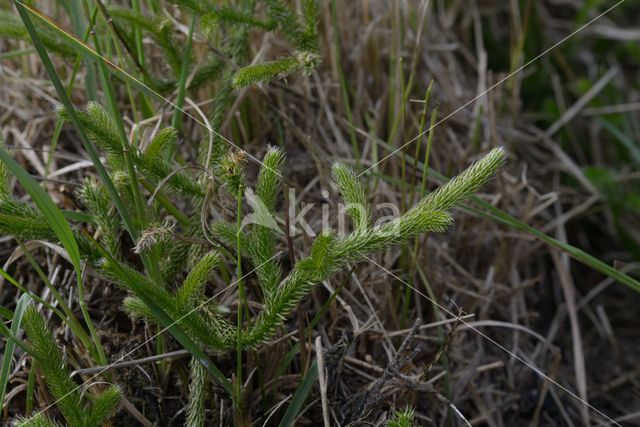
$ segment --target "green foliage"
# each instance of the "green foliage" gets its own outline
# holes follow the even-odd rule
[[[215,314],[213,308],[205,306],[198,310],[194,309],[198,307],[187,307],[179,304],[178,298],[165,289],[155,284],[149,279],[132,268],[118,261],[111,259],[104,260],[101,266],[101,271],[112,280],[131,292],[135,298],[128,298],[125,307],[135,315],[140,316],[146,316],[150,314],[154,317],[149,319],[162,323],[156,317],[153,309],[141,300],[146,297],[151,300],[166,313],[182,328],[186,331],[191,338],[205,345],[218,349],[230,348],[232,328],[229,323]]]
[[[305,47],[308,51],[317,53],[319,51],[318,44],[319,37],[318,32],[319,9],[318,0],[303,0],[302,5],[304,20],[304,26],[302,36],[302,41],[301,45]]]
[[[257,225],[253,226],[249,234],[246,246],[252,259],[265,299],[269,300],[275,291],[282,275],[280,263],[275,258],[277,237],[274,229],[266,224],[278,227],[274,220],[276,213],[277,202],[284,160],[283,152],[275,148],[270,148],[263,160],[263,165],[258,176],[255,194],[254,213]]]
[[[225,63],[219,58],[215,57],[210,60],[205,65],[198,69],[193,77],[190,81],[188,87],[191,90],[195,90],[203,86],[207,83],[215,82],[224,69]]]
[[[365,260],[367,254],[385,249],[408,241],[419,234],[426,232],[443,232],[450,226],[452,219],[446,210],[465,199],[490,179],[504,160],[506,154],[502,148],[496,148],[449,183],[424,198],[405,214],[387,223],[366,229],[361,229],[346,236],[342,237],[329,233],[322,234],[315,241],[308,257],[297,262],[293,269],[275,291],[273,297],[266,301],[264,309],[242,335],[242,347],[255,347],[269,340],[284,322],[289,314],[316,284],[338,271],[348,264]],[[355,176],[342,165],[338,165],[335,169],[341,182],[338,186],[346,188],[352,200],[357,200],[360,196],[354,197]]]
[[[21,20],[13,14],[4,10],[0,10],[0,37],[5,38],[9,38],[29,41],[29,36]],[[39,31],[44,45],[51,51],[67,56],[73,55],[74,49],[65,40],[58,37],[50,30],[41,26],[37,26]]]
[[[391,418],[385,423],[386,427],[413,427],[415,424],[415,412],[413,408],[407,407],[401,410],[394,410]]]
[[[371,215],[370,210],[363,187],[358,180],[353,170],[345,165],[340,163],[335,163],[332,170],[334,180],[347,204],[347,213],[352,217],[356,231],[364,231],[370,226],[371,220]]]
[[[95,143],[98,147],[106,152],[108,156],[108,161],[112,170],[120,170],[124,169],[124,159],[122,149],[122,144],[116,130],[115,125],[108,111],[101,105],[95,102],[90,102],[84,110],[74,112],[75,113],[82,127],[91,141]],[[72,123],[71,115],[67,109],[62,109],[59,114],[61,120]]]
[[[476,163],[435,191],[429,196],[421,200],[410,212],[416,212],[434,210],[443,210],[450,209],[454,205],[479,190],[495,173],[504,163],[506,154],[502,148],[498,148],[493,150]]]
[[[96,231],[99,237],[99,241],[115,256],[119,256],[120,252],[120,232],[121,234],[120,220],[113,208],[106,190],[101,186],[97,180],[90,178],[85,181],[79,191],[79,197],[87,210],[93,217],[98,228]]]
[[[28,337],[28,352],[32,356],[43,375],[48,389],[64,417],[71,426],[86,427],[102,425],[115,411],[120,401],[121,393],[117,386],[110,386],[91,403],[85,393],[71,380],[69,371],[50,331],[47,327],[42,317],[32,305],[25,311],[23,325]],[[41,415],[36,415],[33,419],[20,421],[20,425],[50,426],[55,424]]]
[[[240,88],[254,84],[267,82],[279,78],[283,78],[297,71],[302,70],[307,74],[311,73],[319,64],[317,27],[318,21],[318,6],[316,0],[304,0],[303,5],[303,20],[302,24],[289,6],[280,0],[264,0],[267,10],[268,22],[261,21],[255,22],[245,19],[242,23],[269,30],[281,31],[291,44],[294,52],[289,56],[271,61],[244,67],[237,71],[231,82],[234,88]]]
[[[164,160],[167,150],[177,138],[177,132],[172,128],[165,128],[156,134],[145,151],[142,155],[134,158],[134,161],[138,164],[151,180],[158,181],[168,178],[167,184],[173,189],[185,195],[198,197],[202,197],[204,193],[198,184],[192,179],[181,171],[175,172],[173,167],[169,163]]]
[[[163,17],[151,16],[147,16],[128,8],[112,7],[108,11],[109,15],[113,18],[116,24],[125,25],[129,28],[137,28],[146,32],[162,50],[171,68],[176,76],[180,74],[180,65],[182,61],[176,41],[173,36],[174,30],[173,26],[170,20]]]
[[[0,198],[0,232],[4,235],[12,235],[22,240],[30,240],[34,239],[55,240],[55,235],[40,212],[32,206],[24,202],[18,201],[7,195],[2,195]]]
[[[93,101],[80,111],[73,106],[46,52],[39,44],[38,32],[47,46],[55,46],[55,38],[48,41],[47,34],[60,35],[59,30],[50,28],[41,33],[32,28],[29,32],[63,103],[60,119],[75,126],[102,180],[88,179],[78,191],[81,206],[93,223],[81,233],[66,229],[63,237],[42,210],[12,198],[6,170],[1,168],[0,231],[7,231],[22,239],[77,240],[79,248],[71,254],[75,264],[79,263],[78,251],[93,268],[129,292],[123,306],[132,314],[170,329],[174,321],[189,340],[174,337],[193,353],[189,422],[193,425],[202,424],[204,394],[207,373],[212,373],[224,387],[229,381],[213,371],[205,354],[190,340],[208,349],[225,350],[259,345],[283,323],[287,315],[318,281],[336,271],[343,264],[326,262],[336,257],[335,247],[341,239],[331,236],[320,236],[308,258],[297,264],[291,280],[282,282],[282,268],[276,256],[277,239],[276,228],[264,225],[267,220],[275,221],[284,156],[277,148],[267,151],[255,190],[254,213],[258,221],[239,229],[237,224],[220,221],[210,226],[200,213],[209,208],[212,178],[224,185],[214,191],[226,191],[236,198],[240,207],[249,195],[244,152],[228,153],[216,134],[211,144],[203,143],[199,151],[200,174],[195,178],[173,164],[171,147],[176,145],[177,133],[173,128],[161,129],[142,151],[136,141],[129,142],[106,67],[99,62],[110,111]],[[251,0],[239,6],[211,7],[194,0],[176,2],[197,11],[203,28],[224,29],[223,59],[213,57],[196,70],[185,69],[182,74],[193,76],[187,87],[192,90],[201,87],[210,79],[219,77],[210,115],[210,126],[217,132],[221,127],[234,96],[234,88],[284,77],[296,71],[311,72],[319,63],[317,44],[317,2],[303,1],[301,18],[286,2],[268,0],[263,8],[257,8]],[[207,250],[198,243],[174,243],[174,233],[186,232],[188,241],[202,238],[206,230],[239,250],[254,268],[265,301],[267,316],[277,316],[276,322],[268,326],[269,334],[249,333],[224,319],[225,310],[206,300],[204,289],[221,257],[219,250]],[[112,412],[121,397],[118,388],[109,388],[89,402],[70,379],[61,355],[40,317],[31,310],[26,321],[31,353],[44,374],[47,385],[69,425],[100,425]],[[181,68],[182,60],[171,21],[161,16],[144,15],[133,10],[111,7],[103,18],[113,18],[112,26],[99,22],[97,28],[118,32],[112,43],[125,43],[126,51],[138,61],[142,53],[136,39],[141,31],[160,48],[175,77]],[[249,32],[255,30],[280,32],[288,41],[292,48],[285,57],[266,63],[245,67]],[[157,194],[146,213],[137,192],[139,183]],[[19,37],[26,38],[27,33],[21,23],[13,18],[0,21]],[[193,210],[181,220],[180,230],[175,231],[168,221],[168,215],[180,216],[182,207]],[[39,414],[25,422],[31,425],[55,425],[53,421]],[[176,206],[175,201],[166,197],[166,190],[187,198]],[[177,278],[186,276],[180,287],[168,286]],[[108,172],[94,147],[106,155]],[[26,25],[31,24],[26,11],[19,9]],[[254,319],[246,328],[265,327]],[[135,250],[124,246],[132,239],[136,244]],[[68,52],[80,54],[75,43]],[[185,263],[187,253],[192,255],[193,263]],[[144,274],[131,265],[144,265]],[[95,47],[100,48],[100,39],[95,37]],[[66,46],[67,38],[56,46]],[[164,88],[171,90],[171,81]]]
[[[187,416],[186,425],[192,427],[199,427],[204,426],[205,420],[205,409],[206,387],[208,383],[207,371],[193,358],[190,363],[189,402],[187,408]]]
[[[254,14],[244,12],[235,8],[229,7],[219,7],[202,16],[201,24],[205,33],[211,36],[224,24],[240,25],[241,24],[266,30],[273,30],[273,24],[256,18]]]
[[[0,159],[6,166],[16,177],[24,189],[29,195],[37,207],[38,211],[66,250],[74,266],[79,270],[80,258],[79,251],[76,239],[69,225],[61,212],[53,202],[48,194],[40,187],[27,171],[14,160],[4,149],[0,147]],[[29,210],[29,209],[16,203],[12,207],[22,208],[23,213]],[[13,213],[21,213],[19,209]],[[7,203],[12,203],[8,199]]]
[[[55,234],[40,211],[34,206],[28,203],[15,199],[12,194],[10,186],[10,182],[11,172],[7,163],[0,161],[0,232],[4,235],[12,235],[21,240],[41,239],[46,240],[55,240]],[[0,148],[5,150],[5,145],[0,135]]]
[[[186,195],[195,196],[202,196],[203,192],[195,181],[182,172],[175,172],[171,165],[163,159],[167,149],[177,136],[175,129],[169,127],[158,132],[152,140],[144,153],[137,155],[133,155],[133,160],[150,181],[157,182],[167,178],[169,187]],[[122,172],[126,170],[124,154],[122,144],[115,125],[108,111],[98,103],[92,102],[82,111],[78,111],[77,115],[90,140],[107,153],[109,165],[113,172]],[[122,180],[119,185],[123,188],[130,186],[127,175],[119,175]],[[65,109],[60,112],[61,119],[69,122],[69,114]],[[117,185],[118,178],[117,173],[113,178]]]
[[[94,399],[91,405],[88,418],[89,418],[88,425],[95,426],[102,425],[104,421],[108,419],[116,410],[122,398],[122,393],[119,387],[115,386],[110,386]]]
[[[295,56],[245,67],[238,71],[234,76],[232,80],[232,84],[235,88],[239,88],[251,85],[256,83],[267,82],[279,78],[283,78],[292,73],[301,69],[306,72],[310,72],[317,66],[318,58],[315,54],[308,52],[298,52]]]
[[[304,408],[304,404],[313,386],[318,381],[318,371],[317,360],[314,360],[310,366],[306,374],[300,383],[293,395],[290,403],[279,424],[279,427],[289,427],[294,426],[297,419],[301,412]]]
[[[355,207],[350,212],[354,220],[355,231],[345,237],[326,232],[316,239],[308,256],[296,263],[293,269],[281,283],[282,269],[276,256],[277,236],[274,227],[268,226],[275,217],[284,156],[277,148],[271,148],[266,155],[258,177],[253,204],[255,219],[246,229],[238,230],[235,224],[222,221],[212,224],[211,231],[223,241],[236,248],[238,236],[255,269],[264,297],[264,309],[240,334],[242,348],[257,347],[270,339],[292,311],[317,283],[328,278],[348,264],[365,260],[367,254],[384,250],[392,246],[404,243],[421,233],[445,231],[453,221],[446,210],[476,191],[493,175],[504,159],[504,150],[494,150],[459,176],[420,201],[404,215],[386,223],[372,226],[366,195],[354,172],[345,165],[335,164],[333,170],[334,178],[346,201]],[[144,297],[149,298],[172,318],[177,320],[191,338],[204,345],[217,349],[232,349],[237,335],[236,327],[222,317],[220,312],[212,302],[198,306],[203,298],[203,287],[219,260],[219,252],[213,251],[201,257],[190,270],[185,280],[175,294],[113,257],[96,264],[96,268],[131,292],[123,305],[133,315],[156,321],[153,309],[144,302]],[[101,243],[113,253],[119,253],[121,232],[119,221],[113,213],[104,189],[96,181],[88,180],[80,192],[82,201],[95,219]],[[244,198],[246,185],[245,162],[243,154],[229,153],[218,166],[224,174],[226,189],[237,198]],[[168,132],[153,141],[145,153],[156,158],[161,156],[172,132]],[[145,245],[145,249],[152,248],[159,238],[149,230],[141,234],[152,242]],[[91,131],[94,138],[111,134],[105,127],[100,132]],[[31,212],[27,207],[17,206],[27,212]]]
[[[41,413],[37,413],[37,414],[30,418],[26,418],[20,417],[14,423],[16,427],[62,427],[62,425],[56,421],[50,419]]]
[[[178,289],[176,297],[178,304],[186,307],[193,306],[202,298],[203,293],[203,289],[209,277],[220,260],[220,254],[216,251],[211,251],[204,256],[193,268],[189,273],[182,286]]]
[[[11,196],[11,189],[10,185],[11,179],[11,175],[10,171],[8,167],[4,162],[0,162],[0,197],[7,197]],[[0,134],[0,147],[6,150],[6,146],[4,140]]]
[[[24,313],[31,299],[30,295],[28,293],[24,293],[19,299],[14,311],[9,313],[11,316],[11,327],[10,331],[11,335],[6,337],[7,339],[2,360],[2,365],[0,369],[0,402],[4,402],[5,393],[14,354],[14,350],[16,346],[16,342],[12,337],[16,337],[19,331]]]
[[[303,31],[300,24],[293,11],[281,0],[264,0],[267,7],[267,13],[269,17],[274,23],[274,27],[283,32],[289,41],[297,48],[308,50],[309,46],[306,45]]]
[[[246,233],[240,232],[239,234],[237,224],[224,221],[217,221],[210,225],[209,230],[214,236],[229,246],[233,247],[237,246],[237,240],[240,235],[241,240],[246,238]],[[245,244],[241,244],[244,248]]]

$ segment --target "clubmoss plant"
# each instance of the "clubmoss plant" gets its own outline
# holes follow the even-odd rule
[[[401,410],[394,410],[392,415],[385,425],[388,427],[413,427],[415,424],[415,412],[413,408],[407,407]]]
[[[42,316],[32,306],[26,309],[22,324],[27,334],[27,350],[36,362],[39,370],[41,371],[48,389],[54,399],[58,408],[69,425],[75,427],[87,427],[100,426],[117,410],[121,397],[121,392],[118,386],[112,385],[108,387],[98,395],[90,397],[89,393],[83,392],[72,379],[61,352],[56,343]],[[16,425],[21,426],[54,426],[59,424],[47,418],[44,414],[39,413],[30,419],[19,419]]]
[[[177,155],[179,139],[187,137],[174,127],[156,130],[150,138],[128,137],[108,72],[102,63],[101,72],[108,108],[94,101],[77,110],[68,99],[59,113],[61,122],[73,124],[88,147],[95,147],[106,156],[106,165],[97,164],[100,180],[88,179],[78,191],[78,203],[84,212],[72,231],[82,257],[90,268],[127,292],[122,306],[131,316],[169,329],[175,326],[188,342],[175,337],[192,352],[187,419],[191,426],[203,425],[207,389],[212,377],[232,396],[237,413],[243,410],[243,354],[270,342],[284,326],[289,316],[314,287],[350,264],[366,261],[367,256],[407,242],[424,232],[446,232],[453,220],[448,210],[476,191],[493,176],[504,160],[505,152],[498,147],[453,180],[427,196],[401,216],[382,224],[375,224],[366,193],[355,172],[346,164],[335,163],[331,172],[353,222],[353,232],[343,235],[326,230],[315,239],[307,256],[288,269],[281,263],[278,248],[281,232],[277,219],[285,156],[278,148],[270,148],[264,155],[254,188],[249,181],[246,152],[229,150],[219,133],[238,88],[283,77],[296,71],[311,72],[319,63],[317,23],[319,6],[315,0],[302,0],[300,15],[283,0],[243,1],[231,7],[210,6],[198,0],[174,0],[178,5],[200,17],[200,25],[209,41],[221,41],[224,60],[209,57],[199,69],[189,69],[190,51],[181,56],[172,22],[163,16],[146,15],[137,10],[113,8],[101,11],[109,22],[98,21],[100,28],[115,32],[108,41],[122,43],[132,62],[140,63],[140,33],[149,37],[167,60],[162,67],[172,71],[168,77],[157,78],[158,69],[145,70],[141,77],[151,87],[170,94],[176,89],[193,90],[214,79],[216,88],[208,118],[212,132],[201,141],[187,141],[198,146],[197,164],[187,164]],[[70,379],[59,351],[36,310],[28,311],[24,324],[31,342],[30,350],[65,418],[71,426],[99,425],[117,406],[118,389],[110,388],[88,403]],[[38,209],[12,196],[4,168],[0,196],[0,231],[22,239],[57,240]],[[253,30],[279,32],[290,46],[284,57],[247,66],[248,34]],[[207,284],[215,277],[238,287],[235,314],[207,294]],[[207,360],[207,355],[236,352],[235,386]],[[41,414],[28,421],[34,425],[55,425]],[[245,274],[259,286],[245,290]],[[258,303],[260,311],[248,311],[249,302]],[[213,207],[226,213],[212,220]],[[183,78],[186,70],[193,77],[189,83]],[[236,206],[230,208],[220,201],[227,199]],[[48,360],[44,360],[47,353],[56,353]]]
[[[285,322],[289,315],[317,284],[330,277],[348,264],[366,261],[368,255],[404,243],[425,232],[443,232],[450,227],[453,217],[446,211],[476,191],[493,176],[504,160],[505,154],[502,148],[495,149],[451,181],[425,197],[403,215],[383,224],[373,225],[366,194],[354,171],[344,164],[336,163],[333,168],[333,176],[349,207],[347,211],[354,223],[354,231],[344,236],[331,232],[325,232],[317,237],[307,257],[299,260],[284,278],[276,249],[278,235],[272,227],[265,226],[275,215],[284,160],[283,153],[272,147],[266,155],[257,180],[252,206],[256,207],[254,222],[238,229],[236,222],[219,221],[208,227],[213,236],[232,247],[242,248],[255,272],[263,297],[263,308],[256,317],[235,325],[225,318],[226,311],[204,296],[205,284],[220,261],[222,248],[208,252],[190,269],[182,284],[173,291],[164,282],[159,283],[125,263],[119,244],[121,229],[112,219],[114,215],[106,202],[104,191],[96,181],[89,181],[80,192],[89,213],[94,217],[100,239],[86,244],[103,245],[84,254],[96,269],[131,293],[124,302],[124,307],[131,315],[155,322],[154,310],[145,304],[140,295],[151,295],[154,302],[174,319],[194,341],[212,350],[225,351],[254,349],[270,341]],[[242,202],[248,193],[242,156],[231,153],[220,164],[227,170],[223,187]],[[206,381],[198,364],[192,364],[191,402],[188,417],[193,420],[202,419],[192,411],[201,411]],[[161,248],[158,255],[169,263],[175,254],[151,238],[145,249]],[[30,314],[28,324],[38,326],[34,316]],[[119,157],[115,154],[109,157],[119,166]],[[51,239],[47,232],[34,237]],[[36,326],[30,328],[32,335],[39,330]],[[64,377],[56,379],[65,386]],[[121,185],[122,192],[129,186]],[[99,133],[93,137],[98,142]]]

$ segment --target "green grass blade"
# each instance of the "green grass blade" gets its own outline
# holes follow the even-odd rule
[[[135,234],[135,226],[124,205],[113,183],[109,177],[105,168],[101,161],[95,148],[88,138],[77,116],[76,111],[59,77],[43,43],[38,35],[33,23],[30,18],[29,13],[34,13],[50,25],[52,25],[49,21],[39,15],[37,11],[30,9],[18,0],[14,0],[18,11],[50,78],[63,105],[76,129],[86,151],[95,167],[100,178],[104,184],[115,206],[123,220],[128,231]],[[74,38],[53,26],[55,28],[79,44],[85,46],[82,42]],[[100,58],[93,50],[87,47],[98,59]]]
[[[77,37],[81,37],[86,31],[85,17],[83,15],[81,0],[71,0],[69,5],[72,24]],[[97,100],[97,94],[96,77],[94,64],[90,57],[85,54],[83,57],[84,61],[85,59],[87,76],[85,82],[87,97],[89,100],[93,101]],[[91,22],[91,28],[93,25]]]
[[[638,292],[640,292],[640,282],[623,272],[617,270],[599,259],[580,249],[569,244],[564,243],[546,234],[523,222],[518,220],[505,212],[493,206],[489,203],[473,195],[470,199],[488,211],[479,210],[469,206],[465,206],[464,209],[508,226],[514,229],[528,233],[548,244],[556,247],[565,252],[575,259],[601,273],[612,278]]]
[[[10,370],[12,358],[16,343],[12,338],[7,338],[7,342],[5,347],[0,374],[0,402],[4,402],[4,398]],[[16,336],[19,330],[24,313],[31,298],[28,294],[23,294],[18,301],[13,317],[10,331],[12,336]]]
[[[309,369],[306,375],[294,393],[292,401],[280,422],[279,427],[287,427],[294,426],[297,418],[310,392],[313,385],[317,380],[318,377],[317,362],[315,359]]]
[[[38,184],[25,169],[14,160],[7,151],[0,147],[0,160],[5,163],[8,168],[17,179],[41,212],[49,225],[58,238],[60,242],[67,252],[75,269],[80,270],[80,256],[79,249],[71,228],[60,210],[54,203],[49,196]]]
[[[28,349],[27,348],[24,343],[20,342],[19,340],[12,332],[4,323],[5,322],[0,322],[0,335],[4,336],[8,341],[12,341],[19,345],[22,349],[26,351]]]
[[[55,89],[77,130],[78,134],[98,173],[109,193],[115,206],[122,218],[130,233],[135,229],[133,222],[129,216],[94,147],[86,135],[77,116],[75,109],[61,81],[42,41],[39,36],[31,19],[29,13],[38,13],[30,10],[19,0],[14,0],[15,5],[39,55]],[[31,186],[32,191],[50,201],[41,207],[38,201],[30,194],[45,216],[63,245],[68,252],[76,271],[78,286],[78,299],[83,316],[91,333],[99,363],[106,364],[107,360],[88,312],[84,299],[84,288],[81,274],[79,249],[69,226],[62,214],[44,191],[36,183],[37,191]],[[20,166],[23,178],[36,182]],[[43,207],[50,210],[53,206],[53,215],[51,219]],[[4,152],[6,158],[11,160],[18,167],[17,163]]]
[[[6,280],[22,292],[26,294],[29,294],[32,299],[45,307],[50,310],[55,314],[63,321],[67,321],[65,314],[45,300],[38,295],[31,292],[26,288],[15,280],[12,276],[7,273],[4,269],[0,268],[0,276]]]
[[[188,30],[187,39],[187,43],[184,51],[178,84],[178,92],[176,100],[176,107],[172,117],[171,126],[176,129],[180,129],[182,126],[182,116],[183,112],[182,109],[184,102],[186,91],[186,83],[189,72],[189,65],[191,57],[191,53],[194,29],[196,20],[196,15],[194,14],[191,18]],[[172,146],[169,154],[173,154],[176,147]],[[165,160],[171,160],[171,155],[170,157]]]
[[[618,140],[627,150],[629,152],[630,158],[636,166],[640,167],[640,145],[638,145],[638,142],[631,138],[626,135],[611,122],[603,118],[601,118],[597,121]]]
[[[25,19],[25,15],[31,13],[41,20],[43,23],[60,36],[62,40],[68,42],[70,47],[74,49],[78,55],[89,57],[96,61],[103,60],[108,65],[110,72],[122,80],[130,83],[146,94],[158,98],[158,94],[144,83],[140,81],[114,63],[103,57],[89,45],[60,28],[42,13],[33,7],[24,3],[20,0],[13,0],[24,22],[29,34],[33,40],[33,34],[30,28],[35,32],[33,24],[29,18],[30,26]],[[40,49],[36,48],[41,57]]]
[[[106,358],[85,304],[84,301],[84,291],[81,274],[80,255],[78,244],[72,231],[62,212],[55,204],[50,197],[38,184],[25,169],[14,160],[7,151],[0,147],[0,159],[17,179],[36,205],[43,215],[49,226],[55,234],[67,252],[70,260],[76,272],[79,295],[79,301],[85,321],[91,333],[93,341],[93,349],[90,345],[89,347],[97,358],[99,363],[106,364]],[[69,316],[69,320],[73,320],[73,316]],[[90,342],[85,342],[86,346]]]
[[[514,229],[528,233],[542,241],[565,252],[573,258],[591,268],[607,276],[612,278],[638,292],[640,292],[640,282],[623,272],[619,271],[595,257],[584,251],[572,245],[564,243],[548,235],[521,221],[498,208],[484,201],[476,196],[471,196],[469,199],[486,209],[486,211],[471,207],[468,203],[460,205],[463,210],[485,217],[508,226]],[[444,184],[450,179],[430,168],[429,167],[428,174]],[[373,138],[376,143],[389,150],[393,150],[392,146],[377,138]],[[417,168],[422,171],[424,170],[424,163],[416,161]],[[408,160],[415,161],[410,155],[406,154],[398,153],[398,155],[404,155]],[[383,175],[381,178],[388,179],[389,177]]]
[[[67,220],[79,222],[90,223],[94,223],[96,218],[92,215],[84,212],[79,212],[66,210],[62,210],[62,214]]]
[[[141,292],[135,293],[149,308],[154,318],[164,329],[169,331],[173,336],[185,349],[189,351],[196,360],[203,365],[215,380],[231,395],[233,395],[233,389],[231,383],[215,365],[198,345],[189,337],[179,325],[179,321],[173,320],[155,301],[152,294]],[[115,265],[118,265],[117,261],[105,250],[96,244],[97,248],[107,260]],[[119,276],[125,279],[135,280],[125,274]],[[134,283],[129,285],[132,288],[140,288]],[[92,240],[91,236],[86,234],[87,238]]]

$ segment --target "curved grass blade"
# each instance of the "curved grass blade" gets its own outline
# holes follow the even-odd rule
[[[29,291],[29,290],[19,283],[10,275],[2,268],[0,266],[0,276],[18,289],[25,294],[28,294],[32,299],[45,307],[50,310],[55,314],[63,321],[67,320],[64,313],[62,312],[45,300],[38,295]]]
[[[310,391],[313,385],[317,380],[318,376],[317,363],[315,359],[309,369],[307,374],[298,387],[295,392],[291,403],[288,407],[279,425],[281,427],[290,427],[295,425],[295,422],[299,415]]]
[[[623,272],[616,269],[581,249],[571,245],[562,242],[513,217],[505,212],[485,201],[473,195],[470,199],[479,205],[485,208],[488,212],[476,209],[467,205],[463,209],[488,218],[517,230],[531,234],[540,240],[565,252],[573,258],[601,273],[612,278],[638,292],[640,292],[640,282]]]
[[[118,212],[122,218],[126,228],[135,240],[136,228],[121,199],[103,164],[100,160],[99,156],[94,146],[88,138],[77,116],[76,111],[59,77],[43,43],[38,35],[34,25],[28,13],[34,13],[50,25],[52,25],[47,19],[31,8],[18,0],[14,0],[17,9],[51,80],[62,103],[76,129],[85,149],[96,169],[97,173],[105,186]],[[73,38],[78,43],[83,43]]]
[[[486,209],[486,211],[474,208],[468,204],[462,203],[459,207],[464,210],[490,219],[508,226],[514,229],[528,233],[540,240],[559,249],[578,261],[591,268],[629,287],[637,292],[640,292],[640,282],[622,271],[619,271],[590,254],[570,244],[566,244],[531,226],[517,219],[506,212],[475,196],[470,196],[470,200]],[[450,179],[430,168],[428,168],[428,175],[435,178],[442,183],[447,183]],[[424,171],[424,164],[408,154],[404,154],[406,159],[415,162],[416,166],[419,170]],[[393,150],[392,146],[377,138],[372,138],[377,144],[389,150]],[[386,180],[395,181],[394,179],[382,174],[375,174]],[[399,152],[398,155],[404,155]]]
[[[80,270],[80,256],[79,249],[71,228],[60,210],[54,203],[49,196],[38,184],[27,171],[12,158],[7,151],[0,147],[0,160],[6,164],[8,168],[14,175],[42,213],[48,224],[56,235],[68,254],[74,268]]]
[[[84,294],[81,273],[81,264],[79,248],[77,242],[69,224],[66,220],[62,212],[55,204],[50,197],[38,184],[25,169],[14,160],[7,151],[0,147],[0,159],[17,179],[36,205],[43,215],[49,226],[67,252],[77,275],[80,303],[85,320],[91,332],[96,353],[95,353],[100,363],[106,363],[106,359],[91,320],[86,310],[84,302],[82,298]]]
[[[19,330],[24,313],[31,299],[28,294],[23,294],[18,301],[13,316],[10,332],[11,332],[11,336],[7,338],[7,343],[5,347],[0,374],[0,402],[4,402],[4,398],[10,370],[13,354],[16,344],[15,340],[12,337],[16,336]]]
[[[168,330],[179,343],[187,350],[188,350],[195,359],[204,366],[214,379],[231,395],[233,395],[233,389],[230,382],[208,357],[204,352],[180,327],[177,321],[173,320],[155,301],[153,295],[143,292],[138,292],[136,295],[148,306],[155,319],[163,328],[162,332]],[[96,244],[96,246],[103,256],[115,265],[119,265],[108,252]],[[128,286],[132,288],[140,288],[134,283]],[[93,240],[89,233],[84,233],[88,239]],[[129,278],[126,274],[122,274],[122,279]],[[131,276],[130,280],[135,280]]]
[[[75,48],[76,52],[84,57],[91,59],[95,61],[103,60],[109,68],[109,71],[123,81],[128,82],[135,86],[144,93],[154,97],[159,96],[156,92],[145,84],[137,79],[114,63],[106,58],[102,57],[93,47],[61,28],[43,13],[31,5],[27,4],[20,0],[13,0],[35,45],[36,43],[24,15],[30,13],[34,15],[64,40],[68,42],[70,47]],[[36,45],[36,49],[41,56],[40,50]],[[35,30],[32,22],[31,27]]]

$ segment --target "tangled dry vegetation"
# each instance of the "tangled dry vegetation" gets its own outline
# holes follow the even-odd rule
[[[638,31],[629,29],[640,9],[630,0],[509,78],[505,77],[612,5],[605,2],[569,1],[319,1],[319,60],[317,69],[235,89],[218,130],[252,156],[263,159],[271,143],[286,153],[282,186],[296,190],[295,200],[278,200],[279,211],[314,203],[305,218],[313,230],[322,229],[323,209],[338,212],[338,190],[331,178],[331,164],[337,160],[361,172],[371,206],[390,202],[406,212],[419,198],[427,140],[432,137],[428,168],[450,178],[493,147],[504,146],[511,159],[477,198],[454,210],[455,223],[448,233],[425,235],[344,269],[312,290],[269,343],[247,353],[243,361],[245,417],[240,420],[223,388],[212,384],[207,389],[205,425],[238,423],[277,424],[293,411],[295,425],[380,425],[406,406],[416,425],[586,425],[615,422],[636,423],[640,414],[640,348],[636,316],[639,294],[532,233],[522,222],[557,240],[580,248],[619,271],[638,276],[639,229],[637,76],[640,60]],[[159,329],[155,324],[131,319],[121,306],[128,293],[87,268],[85,275],[85,301],[109,361],[119,360],[103,380],[120,385],[123,399],[111,425],[185,425],[189,390],[190,354],[167,334],[147,342]],[[95,174],[74,128],[65,125],[54,153],[50,149],[59,100],[30,42],[2,38],[0,48],[0,131],[15,157],[44,187],[61,209],[77,210],[79,186]],[[27,240],[19,247],[11,236],[2,236],[1,265],[18,282],[47,301],[52,298],[32,264],[38,264],[75,313],[80,313],[73,270],[56,247],[38,240]],[[53,402],[27,352],[16,349],[1,417],[3,421],[47,407]],[[206,84],[187,92],[178,154],[189,163],[208,134],[199,121],[207,119],[219,87]],[[87,349],[48,310],[42,310],[78,384],[100,370]],[[126,129],[147,142],[172,119],[173,106],[154,102],[155,114],[134,124],[127,87],[119,84],[118,99]],[[290,47],[285,34],[257,30],[250,33],[247,57],[253,65],[280,58]],[[235,270],[235,259],[223,259],[226,268],[212,277],[205,291],[227,313],[237,311],[238,295],[227,285]],[[314,239],[303,234],[277,240],[284,272],[309,254]],[[183,47],[189,31],[189,12],[171,2],[157,1]],[[194,63],[201,67],[212,52],[228,60],[197,26],[193,38]],[[161,50],[145,39],[145,63],[153,75],[165,73]],[[15,308],[20,292],[5,279],[0,285],[1,315]],[[231,351],[211,356],[222,372],[234,372],[236,356]],[[72,24],[53,2],[35,2],[66,29]],[[84,106],[87,70],[79,69],[72,101]],[[63,77],[68,77],[73,60],[55,56]],[[248,161],[247,180],[254,183],[260,167]],[[426,185],[431,191],[444,181],[433,171]],[[255,294],[256,281],[249,277],[244,284],[249,295]],[[428,125],[434,109],[434,131],[416,138]],[[221,198],[220,205],[233,212],[235,202]],[[490,210],[491,205],[512,216],[513,222]],[[2,9],[15,14],[14,5],[4,0]],[[259,312],[259,303],[249,301],[249,312]],[[136,244],[123,234],[122,248]],[[431,102],[422,102],[432,81]],[[141,268],[133,253],[128,261]]]

